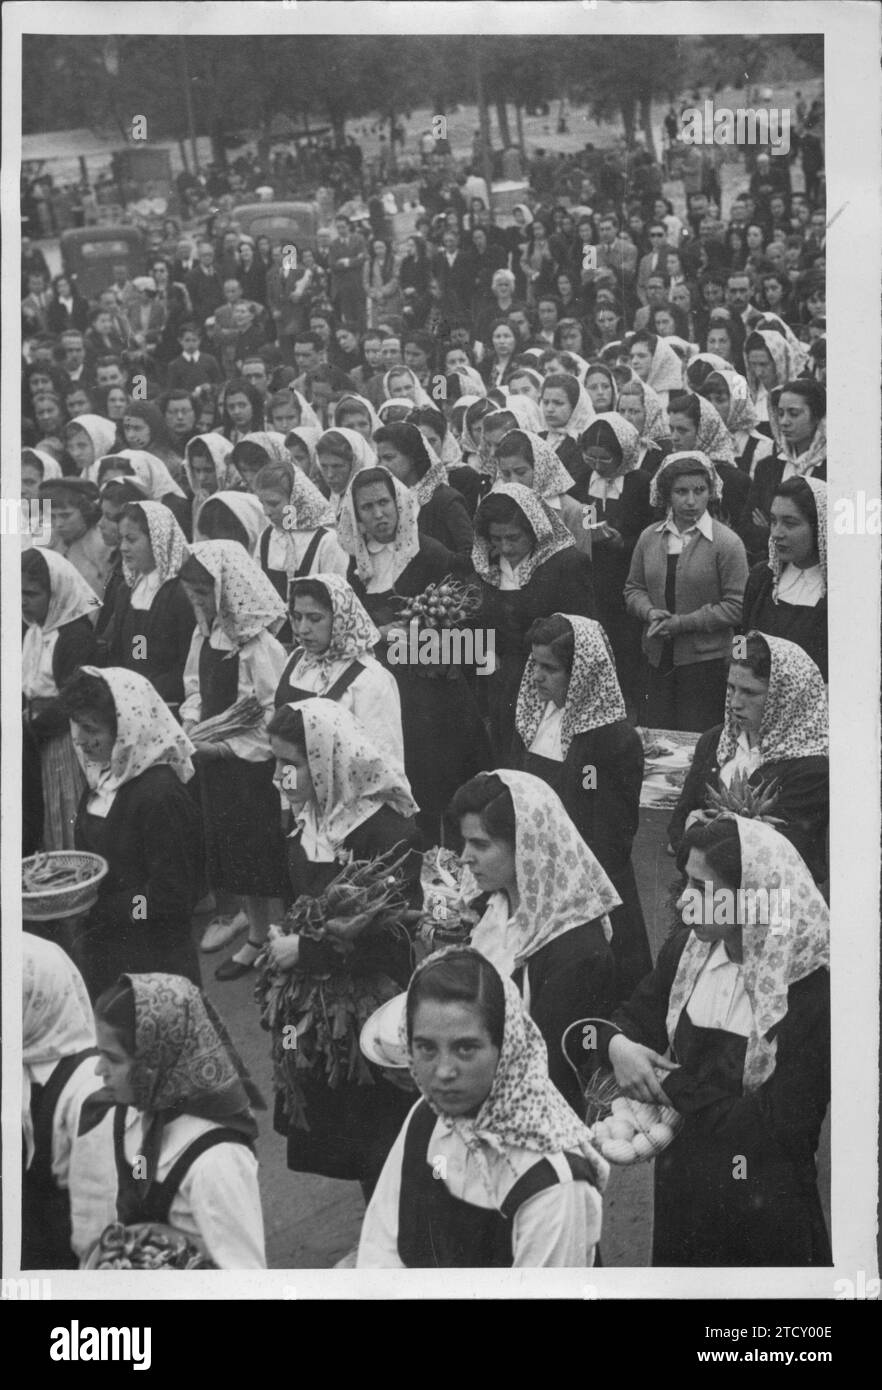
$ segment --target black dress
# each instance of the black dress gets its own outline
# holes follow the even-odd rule
[[[132,591],[126,583],[117,593],[113,617],[106,632],[106,665],[123,667],[147,678],[165,702],[177,706],[184,700],[183,674],[195,625],[195,614],[179,579],[171,578],[159,588],[149,609],[135,609],[131,603]]]
[[[789,988],[787,1014],[769,1035],[778,1041],[774,1074],[754,1093],[745,1093],[742,1084],[746,1037],[693,1024],[685,1007],[677,1025],[673,1052],[681,1070],[665,1074],[663,1086],[673,1105],[686,1119],[672,1144],[655,1159],[653,1265],[667,1267],[828,1266],[833,1260],[818,1192],[815,1157],[830,1092],[830,1016],[828,971],[819,969]],[[667,1050],[666,1013],[678,963],[690,933],[681,929],[664,944],[655,968],[611,1020],[628,1036],[662,1054]],[[598,1055],[606,1062],[613,1029],[600,1026]]]
[[[816,663],[826,684],[828,680],[828,605],[825,593],[814,606],[788,604],[780,600],[774,602],[772,596],[774,576],[766,560],[751,567],[744,595],[741,628],[742,634],[755,629],[767,635],[786,639],[802,647]]]
[[[316,528],[308,544],[302,560],[295,572],[289,579],[288,571],[269,568],[269,546],[273,527],[269,526],[263,531],[260,537],[258,547],[258,555],[260,566],[285,604],[286,610],[289,610],[289,592],[291,579],[307,577],[311,572],[321,541],[329,529],[321,526]],[[289,646],[294,640],[290,619],[286,618],[284,623],[276,632],[276,638],[282,645]]]
[[[829,821],[829,763],[827,758],[817,755],[764,763],[748,779],[753,786],[774,781],[779,782],[777,802],[771,813],[783,822],[775,827],[798,851],[817,882],[823,882],[827,876],[826,834]],[[679,849],[685,829],[685,823],[690,811],[705,809],[708,785],[717,789],[719,772],[718,747],[723,725],[716,725],[699,738],[683,788],[668,825],[669,842],[675,850]]]
[[[575,736],[562,763],[529,752],[517,736],[522,769],[542,778],[558,793],[573,823],[606,872],[622,901],[609,916],[613,929],[612,949],[616,970],[614,1000],[626,999],[653,964],[631,857],[632,844],[637,831],[644,763],[643,748],[639,736],[629,722],[622,720]]]
[[[595,614],[591,561],[573,547],[566,547],[536,568],[527,583],[519,590],[502,590],[482,580],[483,603],[478,622],[495,634],[496,670],[481,682],[482,693],[487,696],[490,734],[496,767],[511,767],[514,720],[518,692],[530,649],[525,634],[536,619],[560,612],[593,618]]]
[[[653,511],[649,504],[649,477],[638,469],[623,475],[621,497],[607,500],[587,496],[587,502],[595,508],[596,520],[606,522],[621,534],[622,545],[594,542],[591,557],[597,617],[604,628],[612,648],[619,683],[629,707],[636,707],[640,687],[642,627],[640,623],[626,612],[623,595],[634,548],[641,533],[652,521]]]
[[[104,855],[110,870],[100,886],[98,900],[77,932],[76,959],[93,999],[124,973],[164,972],[183,975],[199,986],[200,976],[197,953],[191,937],[191,916],[201,893],[202,843],[200,816],[196,802],[170,766],[159,763],[119,788],[106,818],[88,813],[89,789],[82,796],[75,829],[76,848]]]
[[[739,533],[744,541],[751,564],[757,563],[768,556],[769,528],[758,528],[753,521],[753,510],[757,509],[770,519],[774,492],[783,479],[785,460],[774,453],[757,463],[742,514],[742,521]],[[809,475],[820,481],[826,481],[827,471],[825,462]]]
[[[381,1071],[371,1065],[372,1085],[344,1082],[333,1090],[322,1075],[301,1079],[308,1130],[290,1127],[285,1114],[284,1097],[277,1092],[274,1119],[275,1131],[287,1137],[288,1168],[345,1180],[358,1180],[371,1191],[414,1099],[412,1095],[384,1079]],[[370,981],[387,999],[406,987],[413,968],[409,941],[391,937],[373,924],[366,929],[345,961],[328,943],[300,937],[299,969],[310,975],[343,973]],[[421,904],[419,834],[413,820],[401,816],[390,807],[384,806],[351,832],[341,846],[359,860],[382,856],[398,846],[412,851],[405,866],[406,894],[412,906]],[[303,894],[318,896],[339,871],[339,863],[314,863],[308,860],[297,839],[288,839],[288,865],[293,898]]]

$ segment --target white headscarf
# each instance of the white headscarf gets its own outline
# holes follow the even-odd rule
[[[108,766],[102,767],[86,758],[75,742],[76,755],[92,793],[88,802],[88,813],[105,818],[118,789],[155,765],[169,765],[182,783],[186,783],[195,775],[191,758],[194,746],[148,679],[124,668],[83,666],[81,672],[99,678],[109,687],[116,711],[117,733]]]
[[[411,379],[414,389],[414,401],[411,403],[420,406],[431,406],[435,404],[423,387],[412,368],[402,365],[391,368],[384,374],[382,384],[383,393],[386,401],[392,399],[389,387],[389,381],[392,375],[408,374]]]
[[[579,390],[578,398],[566,423],[562,429],[552,429],[545,420],[543,408],[543,427],[547,430],[549,442],[557,444],[564,438],[579,439],[589,424],[593,421],[595,414],[593,404],[583,384],[576,377],[570,378],[577,382]]]
[[[381,426],[381,420],[376,410],[372,404],[366,397],[350,391],[341,396],[332,411],[332,426],[336,428],[336,422],[347,406],[351,407],[353,401],[368,418],[372,436]]]
[[[329,434],[336,434],[342,436],[352,451],[354,460],[344,493],[348,493],[349,487],[355,474],[367,468],[374,468],[377,462],[375,451],[362,435],[348,428],[333,427],[333,430],[325,430],[316,443],[316,455],[320,452],[323,443]],[[325,482],[320,460],[317,460],[318,471]]]
[[[150,500],[160,502],[169,494],[183,498],[187,495],[174,479],[165,464],[155,455],[147,451],[132,449],[120,451],[120,456],[128,460],[131,465],[134,476]]]
[[[36,448],[29,447],[22,450],[22,455],[29,453],[36,456],[42,467],[42,482],[58,479],[63,476],[60,463],[47,451]]]
[[[46,617],[42,625],[29,622],[22,646],[22,690],[27,699],[50,698],[57,694],[54,681],[46,677],[60,628],[85,615],[95,620],[102,604],[89,584],[69,561],[57,552],[41,548],[40,553],[47,566],[49,582],[49,600]]]
[[[661,337],[657,337],[647,380],[647,384],[657,393],[678,391],[682,389],[684,368],[683,362],[669,342]]]
[[[176,576],[190,553],[184,534],[169,508],[161,502],[146,501],[138,504],[143,512],[147,522],[150,544],[154,559],[157,589]],[[127,560],[122,559],[123,578],[131,589],[145,576],[133,569]]]
[[[613,937],[608,915],[621,901],[611,881],[575,827],[557,793],[541,779],[529,773],[501,769],[484,775],[497,777],[509,788],[515,812],[515,855],[517,888],[520,900],[517,909],[503,925],[495,917],[475,928],[470,942],[506,977],[551,941],[585,923],[601,917],[607,941]],[[478,892],[472,874],[465,870],[460,891],[466,901]]]
[[[420,543],[417,522],[419,503],[415,490],[406,487],[387,469],[383,469],[393,493],[398,516],[395,535],[389,545],[393,552],[393,561],[391,577],[393,583],[419,551]],[[370,582],[374,573],[369,544],[355,512],[353,488],[350,483],[345,493],[338,523],[338,538],[342,548],[355,557],[357,574],[366,583]]]
[[[250,492],[236,491],[218,491],[205,498],[203,507],[210,502],[220,502],[233,514],[243,527],[248,541],[248,554],[254,557],[261,534],[266,528],[266,518],[258,498]],[[201,531],[202,508],[200,508],[199,517],[194,527],[194,540],[203,541],[207,539]]]
[[[785,837],[765,822],[738,816],[725,817],[736,822],[741,850],[741,889],[781,893],[780,903],[788,904],[781,923],[746,922],[742,927],[742,979],[754,1014],[746,1049],[742,1082],[745,1092],[755,1092],[776,1070],[777,1040],[767,1040],[768,1032],[788,1014],[788,988],[820,968],[829,969],[829,910],[801,856]],[[681,955],[669,998],[666,1024],[669,1041],[673,1044],[678,1023],[714,945],[691,934]]]
[[[102,416],[91,414],[84,414],[73,418],[65,429],[77,426],[87,434],[92,444],[94,456],[93,462],[83,475],[90,480],[97,483],[98,464],[100,459],[113,451],[117,440],[116,424]]]
[[[212,432],[193,437],[186,445],[183,465],[188,482],[198,505],[209,495],[196,486],[192,471],[192,449],[198,443],[204,445],[210,456],[215,468],[217,490],[222,490],[241,487],[242,480],[230,458],[234,445],[221,434]]]
[[[250,432],[242,437],[237,443],[253,443],[263,450],[267,455],[267,461],[271,463],[285,462],[289,460],[289,456],[285,441],[285,435],[278,431],[268,430]]]
[[[57,944],[26,931],[22,935],[22,1018],[23,1030],[22,1053],[22,1124],[26,1150],[26,1167],[30,1166],[35,1152],[31,1105],[31,1090],[34,1079],[33,1067],[56,1062],[95,1046],[96,1040],[93,1012],[85,984],[79,971],[65,951]]]

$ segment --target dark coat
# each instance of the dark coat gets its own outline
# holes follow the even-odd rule
[[[436,540],[448,550],[470,561],[473,543],[473,529],[465,499],[455,488],[446,484],[441,484],[435,490],[428,502],[420,508],[418,519],[419,535]]]
[[[422,536],[419,550],[395,580],[393,589],[386,594],[368,593],[363,582],[357,573],[354,556],[350,562],[347,578],[353,590],[378,626],[390,623],[397,615],[400,605],[397,599],[420,594],[430,583],[439,581],[450,575],[465,579],[472,573],[471,560],[451,552],[437,540],[429,536]]]
[[[769,530],[759,528],[752,522],[753,509],[757,509],[770,519],[772,501],[776,489],[783,479],[785,460],[775,452],[758,462],[749,489],[742,514],[742,520],[739,530],[748,552],[748,558],[753,564],[767,557],[768,552]],[[827,473],[825,465],[814,470],[811,476],[821,481],[826,481]]]
[[[113,615],[106,634],[107,648],[106,665],[125,667],[142,675],[151,682],[159,695],[169,704],[179,704],[184,700],[183,673],[195,624],[195,615],[181,582],[173,577],[160,587],[149,610],[139,611],[131,608],[131,590],[126,583],[117,592]],[[143,658],[134,656],[131,636],[135,630],[145,638]]]
[[[754,630],[791,641],[802,647],[816,663],[826,684],[828,678],[828,604],[826,594],[812,607],[773,601],[772,592],[774,576],[765,559],[751,568],[744,594],[742,617],[742,633]]]
[[[52,672],[56,685],[59,689],[79,666],[94,664],[97,656],[97,647],[93,625],[89,618],[85,615],[61,627],[52,657]],[[38,742],[67,732],[69,723],[57,700],[53,700],[41,713],[33,715],[30,721],[30,728]]]

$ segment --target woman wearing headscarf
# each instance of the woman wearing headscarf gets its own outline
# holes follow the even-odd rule
[[[495,669],[487,679],[490,735],[497,767],[509,764],[516,699],[529,649],[526,633],[535,620],[560,610],[592,617],[594,604],[591,561],[574,547],[570,534],[556,513],[531,490],[514,483],[497,484],[480,505],[476,518],[473,562],[482,584],[483,600],[480,623],[495,634]]]
[[[635,376],[621,387],[616,408],[618,413],[637,429],[639,438],[638,467],[651,478],[655,476],[666,452],[670,450],[670,428],[663,402],[654,390]]]
[[[734,443],[719,414],[712,405],[694,392],[672,393],[668,406],[668,415],[674,452],[700,451],[711,459],[721,483],[721,494],[715,511],[720,520],[740,534],[744,507],[750,487],[749,478],[736,466]]]
[[[628,354],[628,362],[638,377],[654,390],[661,399],[663,406],[667,406],[670,394],[683,390],[683,363],[668,341],[644,330],[625,338],[625,347]]]
[[[277,767],[277,781],[295,816],[295,826],[286,843],[292,896],[320,896],[347,861],[388,859],[390,863],[405,853],[402,891],[413,909],[421,904],[419,835],[414,818],[417,809],[404,774],[372,742],[358,721],[338,703],[326,698],[313,698],[278,708],[268,729]],[[367,1064],[356,1076],[331,1087],[320,1069],[295,1073],[301,1102],[297,1109],[281,1090],[277,1093],[274,1122],[277,1132],[287,1137],[288,1168],[360,1183],[369,1197],[410,1102],[408,1096]],[[413,966],[410,934],[387,931],[380,916],[366,926],[345,954],[330,930],[323,941],[306,935],[273,935],[266,950],[274,968],[310,976],[329,976],[338,984],[348,983],[352,1006],[347,1025],[359,1026],[375,1006],[394,996],[406,984]]]
[[[97,1054],[95,1028],[89,996],[79,970],[59,945],[24,931],[22,935],[22,1122],[23,1140],[21,1269],[75,1269],[114,1214],[108,1194],[114,1174],[105,1146],[79,1134],[81,1113],[86,1100],[99,1090],[102,1081],[96,1073]]]
[[[643,649],[649,668],[644,706],[639,722],[646,727],[703,732],[714,724],[725,699],[726,661],[734,631],[741,622],[742,599],[748,571],[745,549],[738,535],[709,515],[708,504],[720,496],[721,486],[712,462],[705,454],[696,451],[669,455],[652,481],[650,505],[667,509],[666,519],[643,530],[636,544],[624,592],[625,610],[644,624]]]
[[[62,477],[62,471],[60,463],[44,450],[25,448],[21,450],[21,497],[23,501],[29,501],[38,497],[39,484],[45,481],[53,481]]]
[[[792,477],[816,478],[826,482],[826,389],[817,382],[803,377],[772,389],[769,396],[769,412],[776,452],[758,464],[744,508],[742,527],[752,560],[764,558],[768,536],[772,497],[778,484]]]
[[[101,511],[98,488],[94,483],[83,478],[62,478],[41,483],[38,490],[39,501],[50,503],[52,529],[48,548],[63,556],[81,575],[99,599],[103,599],[114,557],[102,536],[99,525]]]
[[[128,463],[128,468],[121,468],[121,475],[131,474],[151,501],[163,504],[170,510],[186,539],[190,539],[192,522],[191,504],[184,491],[175,480],[166,465],[157,456],[143,450],[125,448],[113,456],[123,464]],[[103,474],[101,480],[105,481]]]
[[[164,701],[175,708],[183,701],[183,673],[195,623],[192,608],[178,576],[189,551],[183,534],[170,510],[159,502],[149,501],[125,504],[117,524],[124,585],[118,592],[114,609],[104,635],[107,665],[129,669],[147,678]]]
[[[603,363],[595,362],[590,365],[584,383],[596,413],[607,413],[615,411],[619,390],[619,384],[610,367]]]
[[[429,406],[433,404],[432,400],[421,384],[415,372],[405,365],[398,365],[388,370],[384,375],[382,381],[384,403],[406,399],[416,406]]]
[[[609,1167],[592,1145],[590,1132],[570,1109],[548,1077],[546,1047],[514,984],[476,950],[456,947],[433,953],[416,970],[401,1009],[403,1049],[421,1094],[391,1150],[366,1213],[358,1253],[358,1268],[442,1268],[543,1267],[584,1268],[593,1265],[600,1235],[602,1196]]]
[[[350,429],[335,428],[322,433],[316,444],[317,467],[321,479],[329,491],[329,497],[338,525],[340,524],[345,502],[350,492],[350,483],[355,475],[365,469],[373,469],[376,464],[376,454],[371,446],[360,433]]]
[[[85,782],[76,757],[66,717],[58,701],[59,689],[81,663],[94,660],[96,652],[94,626],[100,605],[92,589],[69,562],[52,550],[31,548],[21,555],[22,620],[27,626],[22,645],[22,695],[26,746],[37,752],[27,768],[35,783],[24,788],[25,799],[34,807],[42,805],[41,849],[50,850],[71,849],[74,845],[74,825],[78,804]]]
[[[290,367],[277,368],[272,377],[273,383],[279,383],[276,389],[272,390],[268,398],[268,421],[273,431],[285,434],[298,427],[302,427],[322,431],[322,426],[319,417],[304,395],[291,384],[296,378],[296,368]]]
[[[781,638],[750,631],[732,643],[723,723],[708,729],[697,742],[691,767],[668,826],[669,842],[677,851],[690,816],[706,810],[708,791],[730,786],[737,777],[745,778],[754,789],[774,790],[776,799],[770,814],[776,818],[779,831],[795,846],[818,881],[824,881],[827,872],[825,840],[829,818],[829,787],[827,694],[819,668],[800,646]]]
[[[725,369],[714,369],[702,375],[700,382],[692,381],[693,388],[714,407],[732,438],[737,466],[752,479],[758,462],[772,454],[773,443],[756,428],[757,414],[750,396],[746,379],[727,366]],[[688,377],[700,359],[696,359],[687,370]]]
[[[539,434],[519,429],[507,429],[494,447],[498,481],[517,483],[530,488],[550,507],[557,512],[570,533],[575,547],[590,558],[592,553],[592,535],[587,511],[572,494],[573,481],[555,450]],[[507,409],[487,418],[485,433],[492,442],[498,433],[493,427],[498,417],[508,418]]]
[[[175,443],[162,412],[155,403],[134,401],[128,403],[123,420],[123,431],[126,448],[133,451],[146,451],[165,464],[175,482],[182,483],[184,476],[181,456],[177,451]]]
[[[62,691],[61,700],[87,784],[81,798],[75,829],[75,847],[104,856],[110,870],[99,886],[97,901],[77,927],[76,951],[82,972],[93,999],[125,968],[149,969],[156,966],[199,979],[198,963],[190,934],[190,920],[200,893],[202,849],[199,811],[186,786],[193,775],[192,744],[146,677],[124,669],[81,666]]]
[[[240,544],[251,558],[257,558],[258,545],[266,523],[265,515],[258,498],[251,491],[223,490],[215,493],[206,499],[200,508],[194,530],[194,541],[221,540],[233,540]]]
[[[804,364],[804,354],[798,353],[788,339],[781,333],[772,328],[752,330],[744,343],[745,374],[757,417],[758,423],[767,423],[771,429],[773,415],[770,396],[773,389],[797,378]]]
[[[632,1098],[675,1108],[685,1121],[671,1145],[655,1159],[653,1265],[664,1267],[830,1266],[832,1256],[818,1192],[816,1156],[820,1132],[830,1097],[829,912],[798,853],[776,830],[760,821],[727,815],[688,830],[683,847],[689,884],[678,903],[684,926],[664,943],[655,967],[609,1024],[598,1023],[599,1059],[612,1065],[619,1087]]]
[[[208,998],[189,980],[167,972],[126,972],[96,1000],[95,1018],[99,1052],[98,1071],[105,1085],[84,1111],[84,1120],[103,1141],[114,1162],[116,1218],[123,1223],[162,1222],[203,1243],[213,1264],[223,1270],[265,1269],[264,1233],[255,1146],[258,1130],[253,1110],[266,1107]]]
[[[545,428],[538,432],[556,450],[564,466],[578,485],[585,470],[577,442],[594,417],[595,412],[590,397],[584,387],[576,378],[564,373],[555,373],[546,377],[542,386],[541,407]]]
[[[318,468],[317,461],[317,442],[324,432],[321,427],[315,428],[302,426],[292,428],[285,437],[285,445],[292,463],[299,469],[322,491],[322,495],[327,495],[330,491]]]
[[[112,452],[116,447],[116,428],[114,423],[99,415],[85,414],[72,418],[65,428],[65,440],[67,451],[74,462],[79,477],[97,483],[97,465],[100,458]]]
[[[811,477],[791,477],[776,488],[771,505],[771,529],[768,558],[752,567],[744,594],[742,628],[745,632],[756,629],[765,634],[784,638],[803,648],[817,665],[825,682],[828,678],[827,537],[827,485]]]
[[[243,490],[242,480],[231,459],[233,444],[216,432],[196,436],[187,443],[183,467],[188,485],[193,496],[192,513],[192,526],[196,526],[200,509],[208,497],[219,491]]]
[[[626,998],[651,967],[652,961],[631,859],[631,848],[638,824],[644,761],[641,739],[626,718],[625,706],[606,635],[597,621],[560,613],[534,623],[528,634],[532,651],[522,678],[516,713],[515,759],[523,770],[541,778],[558,794],[571,820],[609,877],[622,903],[611,911],[613,955],[616,967],[616,999]]]
[[[447,470],[417,426],[406,421],[381,427],[373,439],[379,465],[386,468],[406,487],[413,491],[418,504],[418,529],[420,534],[434,539],[454,554],[468,558],[471,554],[473,539],[472,525],[463,496],[447,483]]]
[[[249,926],[249,939],[215,974],[221,980],[235,980],[251,969],[279,907],[285,884],[278,801],[273,784],[273,763],[266,730],[273,708],[274,695],[286,661],[284,649],[273,634],[287,615],[284,605],[266,576],[237,542],[218,540],[195,544],[180,574],[198,620],[184,672],[185,699],[179,714],[185,730],[195,732],[199,787],[205,830],[205,878],[209,889],[236,898]],[[199,738],[201,722],[224,714],[248,696],[260,706],[259,723],[237,724],[221,740]],[[206,933],[209,944],[216,941],[213,922]]]
[[[402,769],[405,763],[399,691],[393,675],[373,654],[381,636],[348,582],[337,573],[317,572],[306,578],[294,579],[289,597],[295,648],[281,676],[275,697],[275,707],[318,696],[338,702],[360,722],[374,744]]]
[[[350,559],[337,540],[333,507],[308,478],[289,461],[264,465],[255,479],[255,492],[268,524],[260,535],[257,554],[261,567],[288,608],[291,582],[317,572],[346,575]],[[290,620],[276,634],[283,645],[290,646],[292,636]]]
[[[331,424],[333,428],[349,428],[362,434],[369,443],[381,425],[381,420],[374,407],[366,397],[352,392],[347,392],[342,395],[331,410]]]
[[[257,474],[266,464],[287,461],[289,457],[283,433],[273,430],[256,430],[240,438],[234,446],[230,459],[248,491],[254,493],[254,480]]]
[[[578,1114],[582,1111],[582,1094],[560,1046],[565,1030],[586,1013],[607,1017],[617,995],[609,913],[621,903],[610,879],[568,815],[559,795],[541,778],[525,771],[499,771],[478,775],[459,789],[451,802],[450,817],[457,823],[465,845],[461,857],[466,870],[460,896],[478,920],[469,943],[487,957],[504,977],[513,979],[547,1047],[549,1077]]]
[[[636,428],[616,411],[599,414],[581,437],[580,446],[588,473],[584,497],[590,509],[593,578],[598,618],[604,628],[614,654],[618,678],[629,707],[634,711],[639,697],[640,667],[640,632],[632,617],[626,613],[623,594],[636,541],[653,518],[649,500],[650,480],[638,465],[640,442]]]

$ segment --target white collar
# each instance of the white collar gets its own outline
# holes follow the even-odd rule
[[[713,542],[713,526],[712,519],[708,511],[705,511],[696,523],[683,532],[679,531],[676,525],[671,517],[666,518],[665,521],[656,526],[657,533],[669,533],[682,540],[696,530],[709,540]]]

